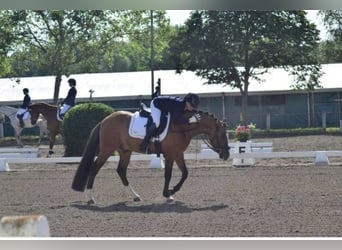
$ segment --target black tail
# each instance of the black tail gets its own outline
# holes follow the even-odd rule
[[[88,180],[90,169],[94,162],[95,155],[96,155],[99,143],[99,137],[100,123],[98,123],[92,130],[90,135],[86,146],[83,153],[81,161],[74,177],[72,185],[72,189],[82,192],[84,191]]]

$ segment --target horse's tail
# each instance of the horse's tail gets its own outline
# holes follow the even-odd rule
[[[100,123],[98,123],[92,130],[86,146],[83,153],[81,161],[74,177],[72,185],[72,190],[73,188],[76,192],[77,191],[83,192],[87,183],[91,166],[93,165],[95,156],[96,154],[99,143],[99,139]]]

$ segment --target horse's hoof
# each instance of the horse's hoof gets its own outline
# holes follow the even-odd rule
[[[135,202],[142,201],[141,197],[136,197],[132,200]]]
[[[54,151],[50,150],[49,150],[48,154],[50,155],[54,154]]]
[[[88,205],[92,205],[96,204],[95,200],[94,199],[90,199],[87,203]]]
[[[170,197],[167,197],[166,202],[167,200],[167,204],[168,203],[174,202],[174,198],[172,196],[168,196]]]

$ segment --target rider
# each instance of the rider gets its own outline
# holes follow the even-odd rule
[[[198,122],[200,118],[199,114],[194,115],[188,119],[183,117],[182,115],[185,110],[191,111],[197,108],[199,104],[199,96],[192,93],[188,93],[184,98],[169,96],[159,96],[153,99],[150,106],[151,110],[151,114],[153,122],[150,127],[147,128],[146,134],[140,146],[140,151],[147,153],[147,148],[150,140],[153,135],[156,131],[160,124],[161,117],[165,116],[169,112],[174,123],[177,124],[184,124]]]
[[[17,112],[17,118],[19,119],[20,123],[20,127],[24,128],[24,124],[23,117],[28,110],[29,107],[31,103],[31,99],[28,93],[29,93],[29,89],[28,88],[24,88],[23,91],[24,97],[22,105],[20,107]]]
[[[63,118],[65,114],[71,107],[75,105],[75,100],[77,93],[77,91],[75,87],[76,85],[76,80],[72,78],[71,77],[68,81],[70,88],[68,92],[67,97],[61,102],[62,106],[60,112],[60,117],[62,117]]]

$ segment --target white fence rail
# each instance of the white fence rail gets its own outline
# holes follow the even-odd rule
[[[301,151],[279,152],[273,152],[271,143],[254,144],[255,149],[249,150],[247,148],[253,144],[249,143],[246,150],[242,150],[238,147],[247,147],[242,143],[231,144],[233,147],[230,156],[233,161],[238,159],[242,160],[241,165],[253,165],[255,161],[248,161],[248,159],[254,159],[285,158],[315,158],[315,164],[325,165],[329,164],[328,157],[342,157],[342,151]],[[81,157],[52,157],[48,158],[42,157],[43,158],[33,157],[25,157],[25,155],[20,153],[21,149],[14,149],[15,154],[21,154],[21,158],[17,155],[14,157],[8,157],[6,154],[7,150],[0,150],[0,171],[9,171],[9,166],[7,165],[11,163],[28,164],[45,164],[54,163],[77,164],[81,161]],[[203,147],[200,153],[189,153],[184,155],[186,160],[219,160],[219,155],[211,150],[203,150]],[[131,156],[131,161],[150,161],[155,166],[150,168],[157,168],[155,163],[156,155],[135,154]],[[111,156],[108,160],[108,162],[119,162],[119,156]],[[34,150],[33,154],[39,153]],[[257,147],[263,145],[263,148]],[[5,155],[1,153],[5,151]],[[240,164],[232,164],[236,166]],[[161,162],[161,169],[163,164]],[[10,154],[14,154],[9,152]]]

